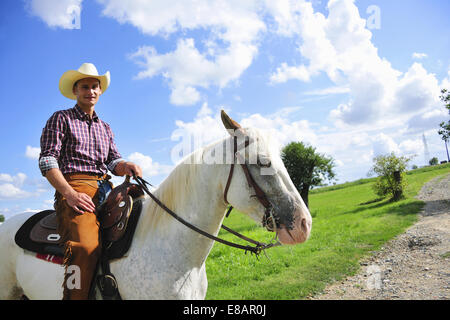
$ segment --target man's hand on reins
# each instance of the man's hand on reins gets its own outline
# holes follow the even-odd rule
[[[126,175],[131,176],[135,175],[139,177],[142,177],[142,171],[141,167],[131,162],[126,162],[124,161],[117,164],[115,170],[116,175],[122,176]]]

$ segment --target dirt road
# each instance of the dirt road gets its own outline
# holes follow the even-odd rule
[[[381,251],[361,262],[361,269],[359,273],[344,280],[328,286],[323,293],[311,298],[313,300],[323,300],[327,299],[340,300],[385,300],[389,299],[412,300],[450,300],[450,174],[434,179],[425,185],[417,197],[426,203],[425,207],[420,214],[419,221],[402,234],[393,239],[384,246]]]

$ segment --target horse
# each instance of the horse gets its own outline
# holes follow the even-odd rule
[[[243,128],[222,110],[222,121],[229,134],[225,138],[198,149],[180,161],[168,176],[153,192],[156,197],[185,220],[213,235],[218,235],[228,204],[260,223],[267,213],[266,209],[254,195],[254,191],[246,177],[246,173],[237,166],[231,175],[229,163],[206,163],[205,159],[222,150],[229,153],[229,146],[233,144],[238,134],[246,136],[257,147],[240,149],[240,161],[245,162],[255,182],[264,192],[271,205],[274,222],[268,230],[276,232],[276,236],[282,245],[293,245],[306,241],[310,235],[312,219],[309,211],[291,180],[277,150],[259,130],[252,128]],[[146,196],[131,247],[125,257],[111,261],[110,268],[116,279],[122,299],[205,299],[208,284],[205,263],[215,241],[191,230],[168,214],[150,198]],[[32,214],[26,212],[7,219],[0,227],[0,299],[19,299],[25,295],[29,299],[61,299],[63,294],[64,266],[37,258],[32,253],[17,246],[14,240],[15,233]],[[271,174],[261,174],[268,166]],[[252,158],[257,160],[250,163]]]

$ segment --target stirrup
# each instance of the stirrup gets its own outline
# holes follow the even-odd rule
[[[104,300],[114,300],[118,298],[119,296],[118,287],[117,282],[115,278],[112,274],[102,274],[97,277],[97,283],[101,294]]]

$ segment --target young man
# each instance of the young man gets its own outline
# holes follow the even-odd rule
[[[142,169],[134,163],[124,161],[117,149],[110,126],[99,118],[94,110],[101,94],[107,90],[110,82],[110,76],[109,71],[99,76],[94,64],[85,63],[77,70],[69,70],[62,75],[59,84],[60,92],[66,97],[77,101],[76,105],[70,109],[55,112],[47,122],[41,137],[41,152],[39,160],[39,166],[42,173],[56,190],[55,195],[55,208],[57,212],[58,224],[58,231],[65,246],[64,266],[67,268],[63,285],[64,291],[63,299],[87,299],[101,249],[101,242],[99,238],[99,225],[95,212],[96,207],[104,200],[107,192],[111,190],[110,178],[107,174],[108,169],[114,174],[120,176],[135,174],[142,177]],[[67,271],[79,272],[80,281],[67,281],[71,274]]]

